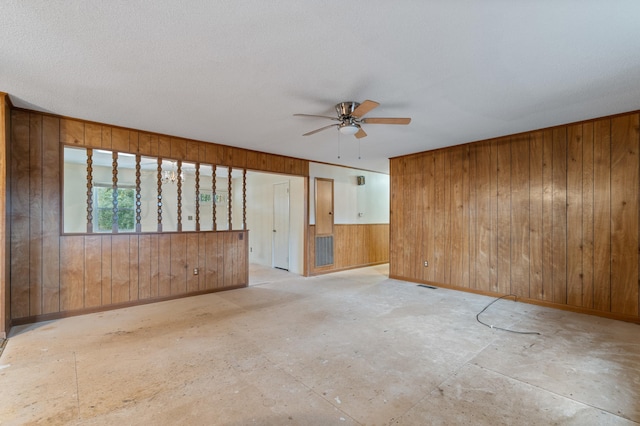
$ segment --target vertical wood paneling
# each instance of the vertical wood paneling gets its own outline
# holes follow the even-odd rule
[[[171,295],[171,264],[172,260],[171,257],[172,253],[171,248],[171,234],[161,234],[157,236],[158,238],[158,254],[157,258],[159,259],[158,268],[158,274],[159,278],[158,283],[158,296],[163,297]]]
[[[135,131],[129,131],[129,152],[132,153],[139,153],[139,132]]]
[[[85,308],[97,307],[102,305],[102,290],[101,286],[102,276],[102,236],[91,235],[84,237],[84,305]]]
[[[150,257],[150,291],[149,298],[155,298],[160,296],[160,264],[166,261],[166,258],[162,258],[160,255],[160,249],[159,247],[160,235],[149,235]]]
[[[553,154],[553,134],[551,130],[548,130],[543,133],[542,157],[543,159],[542,180],[543,184],[542,217],[543,233],[543,257],[542,262],[543,266],[542,285],[542,300],[553,301],[553,200],[553,165],[554,161]]]
[[[418,207],[422,201],[416,196],[411,196],[421,182],[421,175],[418,169],[418,162],[416,156],[411,156],[406,159],[403,187],[405,188],[404,199],[404,233],[403,240],[407,242],[415,239],[418,226]],[[403,247],[404,260],[404,267],[409,277],[418,278],[417,270],[419,262],[416,244],[405,244]],[[346,250],[345,247],[341,247],[339,253],[352,253],[354,250]],[[334,261],[339,261],[341,256],[334,256]],[[355,264],[354,260],[350,258],[349,264]]]
[[[489,264],[489,291],[499,292],[498,277],[498,258],[499,254],[498,245],[498,140],[492,140],[490,147],[489,170],[489,178],[490,200],[489,211],[490,229],[488,238],[490,247]]]
[[[158,138],[158,156],[162,158],[172,158],[171,151],[171,138],[167,136],[161,135]]]
[[[29,280],[30,276],[29,259],[30,252],[29,211],[29,141],[30,120],[29,113],[21,111],[13,111],[12,116],[11,166],[10,205],[11,209],[10,232],[11,259],[10,268],[10,284],[11,312],[13,317],[28,316],[30,305],[30,291]]]
[[[502,294],[509,294],[511,291],[510,287],[511,279],[511,186],[511,148],[509,139],[502,139],[497,141],[497,159],[498,163],[497,190],[497,276],[498,282],[497,291]]]
[[[109,126],[101,126],[101,133],[102,148],[106,150],[111,150],[112,148],[112,128]]]
[[[414,268],[406,263],[407,253],[420,252],[433,264],[417,279],[467,288],[462,273],[469,266],[469,288],[501,294],[511,293],[528,298],[636,319],[640,312],[639,280],[640,276],[640,119],[638,112],[609,118],[563,126],[468,145],[468,159],[463,155],[460,146],[391,159],[392,198],[390,265],[391,275],[413,279]],[[403,167],[409,157],[422,159],[418,169],[422,176],[422,186],[409,167]],[[413,235],[422,237],[422,241],[416,243],[410,239],[406,228],[412,228]],[[434,228],[433,244],[429,243],[429,228]],[[433,172],[428,164],[429,155],[434,158]],[[450,258],[450,263],[440,260],[444,256]],[[395,252],[406,253],[401,259]]]
[[[476,169],[476,181],[477,223],[476,254],[475,268],[476,270],[476,279],[475,288],[479,290],[488,291],[492,290],[492,276],[491,272],[492,266],[491,262],[493,230],[492,223],[492,217],[491,166],[491,156],[492,148],[491,143],[482,143],[477,145],[476,154],[476,162],[478,165]]]
[[[614,118],[611,122],[611,132],[612,136],[611,153],[611,271],[612,288],[611,295],[611,308],[612,312],[638,316],[638,251],[639,247],[638,243],[639,187],[639,180],[638,113]]]
[[[191,292],[198,291],[199,287],[199,275],[194,275],[193,272],[194,268],[199,268],[199,236],[195,233],[186,234],[186,291]]]
[[[441,151],[443,158],[443,175],[444,197],[443,209],[444,213],[443,221],[444,225],[442,247],[442,256],[439,263],[442,267],[443,276],[445,281],[450,283],[452,258],[451,253],[451,237],[452,207],[451,203],[452,195],[452,184],[451,177],[452,173],[451,166],[451,158],[452,152],[448,150]]]
[[[187,292],[186,279],[186,258],[187,254],[186,249],[186,238],[185,234],[179,234],[170,234],[171,260],[170,264],[171,270],[171,295],[183,294]]]
[[[129,238],[129,253],[130,257],[129,266],[129,280],[130,284],[129,289],[129,300],[131,301],[140,300],[139,293],[139,235],[130,235]]]
[[[120,151],[129,152],[129,131],[125,129],[113,127],[111,130],[111,149],[114,151]]]
[[[583,141],[582,152],[583,156],[582,179],[582,243],[583,247],[582,254],[583,276],[582,283],[583,287],[582,296],[582,306],[589,308],[594,308],[594,289],[593,285],[594,269],[594,175],[594,122],[583,123]]]
[[[530,145],[529,134],[511,137],[511,244],[510,262],[511,272],[510,278],[511,286],[510,293],[524,297],[529,297],[530,293],[530,193]]]
[[[151,290],[152,272],[151,261],[152,257],[151,252],[151,235],[139,235],[138,262],[138,297],[142,300],[151,298]],[[156,272],[156,280],[157,278],[157,269]]]
[[[582,124],[568,126],[567,133],[567,213],[567,305],[582,306],[583,278],[583,261],[582,257],[583,243],[582,239],[583,231],[583,214],[582,210],[583,204],[582,196],[583,182],[583,155]]]
[[[59,118],[44,115],[43,120],[43,224],[42,253],[43,259],[42,266],[43,288],[43,313],[59,312],[60,307],[60,247],[59,243],[60,227],[61,196],[60,191],[60,147],[58,138],[59,132]]]
[[[78,310],[84,307],[84,237],[80,236],[68,236],[60,238],[60,257],[61,263],[60,278],[63,285],[61,286],[60,309],[64,311]]]
[[[42,191],[43,185],[42,173],[43,167],[43,148],[42,139],[43,135],[42,114],[30,114],[29,145],[29,227],[30,237],[29,252],[30,310],[30,315],[40,315],[43,309],[42,292],[42,246],[39,242],[43,239],[43,195]]]
[[[471,212],[470,195],[470,177],[469,173],[470,167],[470,150],[468,145],[466,145],[461,147],[462,163],[462,177],[463,181],[462,186],[462,202],[461,206],[462,212],[462,239],[461,249],[463,253],[460,266],[462,271],[461,282],[464,287],[470,287],[470,240],[469,236],[470,228],[470,216]]]
[[[390,164],[391,175],[390,178],[390,187],[396,189],[391,191],[390,196],[390,219],[394,225],[390,232],[390,236],[394,250],[390,251],[390,273],[404,276],[404,265],[402,261],[402,248],[404,245],[402,239],[403,235],[404,221],[402,216],[403,188],[401,179],[404,172],[401,168],[404,162],[400,159]],[[311,248],[310,259],[314,259],[315,235],[309,235],[309,244]],[[310,264],[314,264],[311,260]]]
[[[130,291],[131,281],[130,272],[131,262],[130,243],[128,235],[112,235],[112,265],[111,269],[112,281],[112,304],[121,303],[130,301]]]
[[[223,270],[223,263],[219,246],[220,233],[210,233],[206,235],[207,241],[207,245],[206,250],[207,254],[206,275],[206,289],[214,289],[221,285]]]
[[[68,145],[84,145],[85,141],[84,137],[85,123],[81,121],[65,118],[60,119],[59,134],[59,139],[60,143]]]
[[[94,123],[85,123],[85,130],[84,128],[85,136],[85,146],[93,148],[102,148],[102,126],[98,124]]]
[[[112,236],[103,236],[101,240],[102,246],[101,252],[102,254],[102,276],[101,287],[102,301],[103,305],[110,305],[112,302]]]
[[[473,289],[477,288],[477,259],[478,251],[477,238],[479,234],[478,223],[478,211],[477,174],[477,157],[478,145],[469,145],[469,208],[468,212],[469,216],[469,287]]]
[[[468,254],[464,250],[464,245],[467,240],[464,235],[464,174],[464,161],[462,149],[466,147],[459,146],[450,151],[449,161],[450,177],[451,182],[450,189],[451,193],[450,198],[450,217],[451,219],[448,258],[451,259],[450,268],[450,275],[449,282],[462,287],[466,286],[463,278],[464,258],[468,258]]]
[[[436,151],[434,157],[434,171],[435,175],[434,184],[435,192],[433,201],[435,208],[434,207],[435,230],[433,249],[433,261],[429,267],[434,269],[433,273],[434,281],[439,282],[445,282],[445,269],[446,267],[444,259],[446,255],[445,251],[448,231],[446,225],[447,225],[445,203],[445,179],[444,175],[445,171],[445,158],[444,151]],[[403,241],[405,248],[412,243],[409,241]]]
[[[235,148],[150,134],[143,132],[20,110],[7,113],[10,134],[7,164],[11,178],[7,182],[10,201],[7,221],[10,225],[8,282],[11,287],[7,301],[11,317],[15,319],[154,298],[171,294],[172,274],[174,287],[182,288],[180,294],[197,291],[208,285],[204,277],[187,274],[187,266],[192,263],[200,268],[207,263],[212,267],[207,273],[213,277],[210,288],[223,288],[225,260],[230,261],[229,278],[236,286],[248,280],[246,242],[237,238],[229,246],[230,254],[224,252],[224,245],[217,247],[218,238],[214,235],[215,247],[213,259],[208,259],[205,234],[188,235],[183,255],[172,253],[171,235],[96,235],[62,236],[60,228],[61,198],[61,177],[60,160],[61,144],[73,145],[168,157],[176,156],[183,160],[202,161],[210,145],[213,158],[230,162],[235,167],[245,167],[249,157],[246,151]],[[277,172],[308,174],[308,161],[259,153],[255,158],[259,169],[274,162]],[[176,275],[175,265],[181,264],[181,273]],[[359,229],[359,238],[369,234]],[[239,257],[230,262],[233,255]]]
[[[530,135],[529,144],[529,178],[530,234],[529,238],[530,242],[530,276],[529,296],[535,299],[544,300],[543,289],[543,261],[544,257],[543,246],[544,239],[543,226],[543,201],[544,197],[543,166],[544,132],[534,132]]]
[[[553,300],[555,303],[566,304],[567,296],[567,202],[566,194],[567,186],[567,131],[566,127],[553,129],[553,229],[552,242]]]
[[[420,215],[422,221],[422,225],[424,229],[422,250],[423,254],[422,262],[423,274],[423,280],[434,281],[433,273],[434,269],[433,264],[434,249],[433,251],[435,230],[433,213],[435,192],[434,183],[434,156],[431,152],[424,156],[424,160],[422,165],[424,168],[424,178],[422,184],[422,193],[424,214]],[[424,261],[430,262],[431,266],[424,267]]]
[[[206,275],[207,255],[207,238],[205,233],[198,233],[198,250],[197,267],[199,268],[198,283],[198,290],[206,290]]]

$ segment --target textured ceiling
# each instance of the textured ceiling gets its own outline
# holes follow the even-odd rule
[[[359,168],[387,172],[389,157],[591,118],[640,109],[640,3],[636,1],[510,1],[506,0],[462,1],[382,1],[378,0],[270,1],[199,1],[1,0],[0,5],[0,91],[8,92],[14,105],[94,121]],[[294,113],[334,115],[334,103],[370,99],[382,103],[369,117],[413,117],[410,126],[364,125],[369,136],[359,141],[330,129],[305,138],[301,134],[331,123],[324,119],[293,117]]]

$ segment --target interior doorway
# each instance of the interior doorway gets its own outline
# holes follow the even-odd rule
[[[248,171],[246,177],[246,219],[249,238],[250,286],[252,281],[251,274],[251,266],[256,265],[260,266],[259,270],[281,268],[298,275],[304,275],[305,236],[307,196],[306,186],[308,181],[304,177],[253,171]],[[273,232],[280,230],[288,232]]]
[[[279,183],[273,185],[273,214],[272,267],[289,271],[289,253],[290,213],[290,186],[288,180],[287,182]]]

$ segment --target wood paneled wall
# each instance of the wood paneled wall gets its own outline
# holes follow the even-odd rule
[[[248,231],[196,232],[151,234],[63,235],[61,228],[61,145],[72,145],[109,149],[175,159],[279,173],[308,176],[308,161],[213,144],[147,133],[13,108],[11,112],[11,153],[8,165],[11,177],[8,182],[10,195],[10,315],[14,324],[161,299],[248,285]],[[198,268],[198,275],[193,274],[193,268]]]
[[[309,275],[315,275],[343,270],[389,262],[389,224],[339,224],[333,226],[334,250],[334,264],[321,267],[315,267],[315,225],[309,225],[308,252]]]
[[[8,253],[10,253],[9,238],[7,238],[9,228],[8,221],[7,209],[9,205],[9,193],[7,189],[8,175],[9,168],[7,166],[8,159],[10,158],[10,131],[11,125],[10,120],[11,116],[10,111],[11,107],[8,95],[4,93],[0,92],[0,260],[0,339],[6,338],[10,327],[11,318],[10,315],[10,297],[8,289],[10,265]]]
[[[638,322],[639,318],[639,280],[640,162],[639,113],[631,113],[391,159],[390,276],[418,282],[429,282],[453,288],[496,295],[513,294],[526,301]]]
[[[302,176],[308,176],[309,170],[309,161],[305,160],[248,150],[240,148],[161,135],[66,118],[59,118],[59,131],[60,143],[67,145],[76,145],[94,148],[108,149],[137,154],[155,156],[170,159],[205,163],[268,172]]]

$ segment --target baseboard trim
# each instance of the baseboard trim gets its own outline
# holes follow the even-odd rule
[[[516,301],[520,302],[572,312],[597,316],[631,323],[640,324],[640,317],[638,317],[617,313],[600,311],[592,309],[567,305],[518,296],[514,296]],[[504,293],[499,293],[449,285],[431,281],[421,280],[390,274],[388,278],[422,284],[426,284],[447,289],[482,295],[494,297],[504,296]]]
[[[88,308],[59,312],[31,316],[12,319],[11,326],[16,326],[30,324],[39,322],[55,320],[76,316],[102,312],[125,308],[138,306],[161,302],[202,295],[248,287],[248,283],[239,285],[215,289],[210,289],[193,292],[177,295],[140,300]]]

